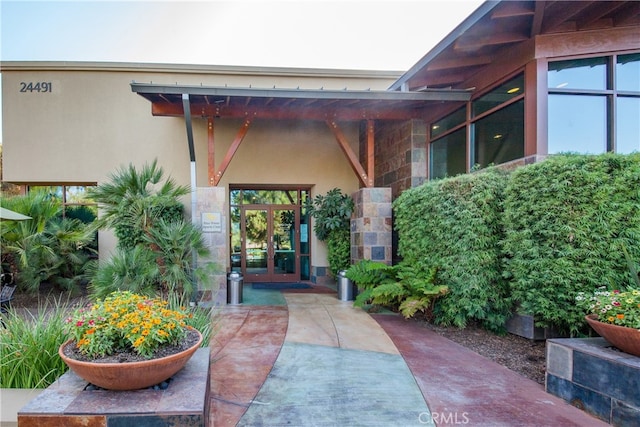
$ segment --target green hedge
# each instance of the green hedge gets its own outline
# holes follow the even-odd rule
[[[534,315],[539,326],[551,326],[575,334],[582,327],[584,314],[575,304],[575,295],[581,291],[590,292],[602,285],[617,287],[629,285],[631,277],[620,244],[625,245],[634,259],[640,259],[640,154],[628,155],[605,154],[596,156],[578,155],[553,156],[543,162],[515,170],[506,188],[504,221],[506,236],[504,247],[506,255],[505,276],[510,281],[512,301],[519,306],[518,311]]]
[[[439,268],[439,276],[449,288],[449,294],[435,303],[435,322],[463,327],[470,321],[479,321],[490,329],[502,329],[507,316],[514,311],[534,315],[538,326],[550,326],[575,336],[584,327],[583,313],[574,302],[578,292],[593,292],[597,287],[622,288],[634,284],[622,248],[626,248],[633,260],[640,260],[640,154],[566,155],[553,156],[544,161],[508,173],[492,170],[429,182],[420,187],[405,191],[394,203],[396,228],[399,234],[399,253],[407,262],[421,262]]]
[[[499,330],[503,328],[509,309],[507,294],[508,286],[502,275],[501,264],[502,257],[500,243],[503,237],[501,217],[504,190],[508,174],[494,169],[474,174],[464,175],[426,183],[422,186],[405,191],[394,203],[395,225],[399,238],[399,255],[408,263],[424,263],[438,268],[438,277],[450,290],[446,296],[437,300],[434,309],[434,320],[438,323],[465,327],[468,322],[479,321],[488,329]]]

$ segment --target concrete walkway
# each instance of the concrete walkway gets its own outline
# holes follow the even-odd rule
[[[249,291],[244,305],[224,307],[220,315],[219,330],[211,344],[210,426],[440,426],[459,425],[482,426],[602,426],[607,425],[544,391],[543,387],[471,351],[395,314],[371,315],[337,299],[335,293],[313,293],[324,289],[317,287],[309,292]]]

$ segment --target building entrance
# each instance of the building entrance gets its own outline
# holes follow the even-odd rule
[[[292,282],[309,279],[309,264],[310,260],[308,216],[304,205],[310,191],[303,189],[243,189],[231,190],[231,261],[232,271],[238,271],[243,274],[245,282]]]

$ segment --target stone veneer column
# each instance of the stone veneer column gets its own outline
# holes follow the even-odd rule
[[[355,211],[351,221],[351,263],[366,259],[382,262],[391,265],[392,261],[392,189],[386,188],[362,188],[352,195],[355,203]]]
[[[411,165],[411,188],[422,185],[427,179],[427,149],[426,142],[427,138],[426,129],[427,129],[425,121],[415,119],[410,122],[411,128],[411,142],[410,155],[407,160]]]
[[[196,191],[195,225],[203,230],[205,245],[210,249],[210,254],[207,258],[198,257],[198,264],[200,265],[206,262],[213,262],[217,264],[219,270],[211,279],[211,283],[199,284],[198,290],[204,293],[204,299],[210,298],[222,303],[226,303],[226,268],[229,251],[228,226],[228,214],[229,210],[226,187],[198,187]]]

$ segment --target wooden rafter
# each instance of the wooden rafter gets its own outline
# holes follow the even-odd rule
[[[371,187],[374,185],[370,181],[365,171],[342,132],[335,121],[327,120],[326,122],[328,126],[333,133],[340,147],[347,158],[352,168],[358,177],[361,183],[366,187]]]
[[[238,132],[235,139],[230,146],[224,158],[220,167],[214,177],[214,185],[217,186],[229,165],[232,159],[244,138],[245,137],[251,123],[251,118],[247,117]]]

